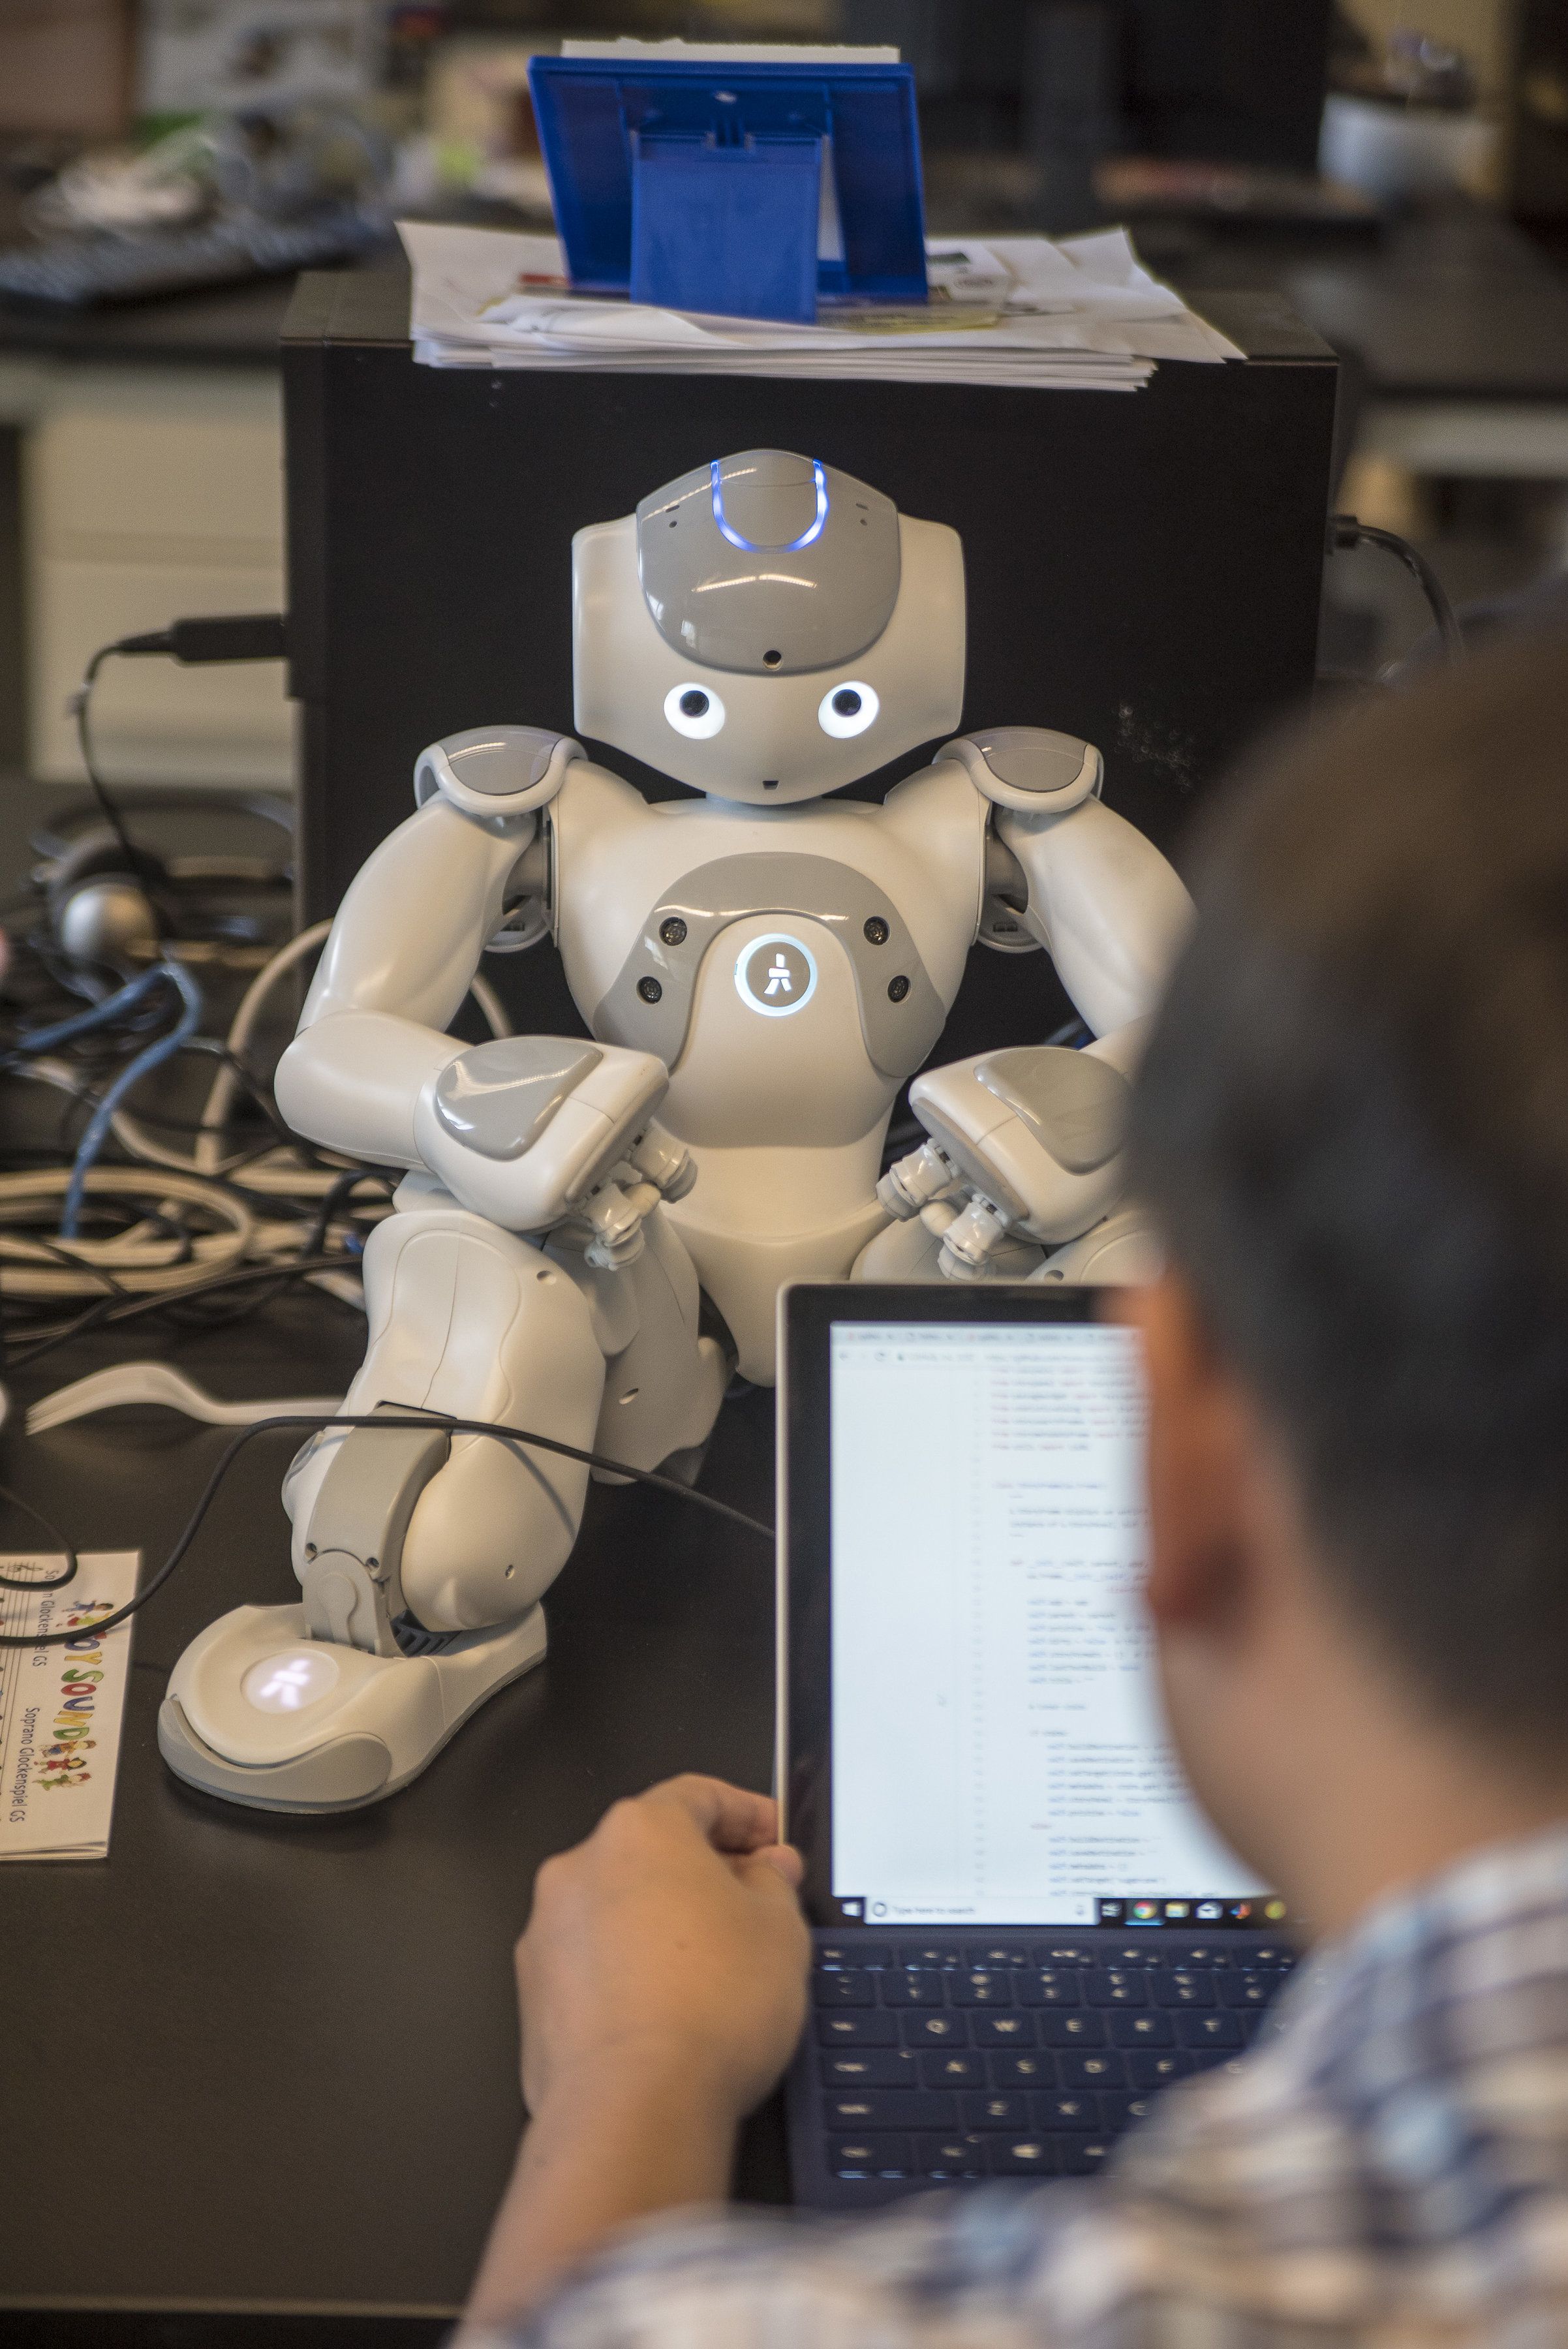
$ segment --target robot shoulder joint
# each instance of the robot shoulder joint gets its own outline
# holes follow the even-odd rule
[[[1056,815],[1066,812],[1100,792],[1104,767],[1099,750],[1081,739],[1051,730],[1024,727],[988,728],[945,743],[937,758],[961,762],[981,795],[994,804],[1026,813]]]
[[[474,729],[443,738],[422,751],[414,769],[415,804],[421,807],[439,795],[472,817],[491,818],[520,815],[544,807],[558,794],[567,766],[586,754],[574,739],[543,729],[506,725]]]

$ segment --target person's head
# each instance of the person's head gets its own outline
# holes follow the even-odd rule
[[[1290,1790],[1270,1759],[1271,1739],[1295,1771],[1354,1715],[1381,1712],[1387,1737],[1463,1755],[1503,1784],[1568,1788],[1568,643],[1511,649],[1303,739],[1244,778],[1216,809],[1197,866],[1198,919],[1155,1028],[1135,1092],[1130,1170],[1168,1251],[1167,1278],[1130,1309],[1145,1328],[1152,1380],[1150,1596],[1174,1731],[1199,1792],[1220,1825],[1264,1866],[1279,1858],[1276,1811]]]

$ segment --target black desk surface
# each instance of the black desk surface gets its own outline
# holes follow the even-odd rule
[[[1369,391],[1385,399],[1568,400],[1568,273],[1546,247],[1482,204],[1458,200],[1390,225],[1379,239],[1135,233],[1152,266],[1167,275],[1201,309],[1206,290],[1221,286],[1272,286],[1337,351],[1355,351],[1366,367]]]
[[[243,1454],[191,1558],[139,1619],[109,1859],[97,1863],[19,1863],[0,1868],[0,2125],[7,2157],[0,2243],[0,2310],[57,2311],[53,2317],[0,2316],[0,2333],[18,2349],[69,2344],[435,2341],[462,2300],[514,2151],[521,2119],[510,1954],[540,1861],[588,1830],[608,1800],[683,1767],[769,1784],[773,1682],[771,1547],[669,1497],[631,1488],[593,1490],[581,1544],[547,1602],[552,1648],[544,1667],[493,1701],[414,1785],[379,1808],[314,1824],[234,1809],[177,1785],[157,1755],[154,1724],[169,1667],[199,1628],[233,1604],[294,1598],[278,1486],[292,1441],[280,1433]],[[47,1510],[84,1547],[141,1546],[149,1568],[165,1556],[225,1437],[163,1412],[126,1410],[29,1439],[20,1430],[26,1400],[133,1350],[82,1343],[27,1373],[0,1440],[0,1478]],[[188,1338],[170,1351],[213,1391],[234,1397],[330,1390],[346,1383],[363,1346],[363,1320],[327,1301],[296,1299],[234,1330]],[[772,1395],[752,1391],[724,1408],[703,1476],[704,1487],[771,1519]],[[742,2188],[760,2199],[784,2191],[777,2113],[765,2110],[742,2155]],[[0,1512],[0,1542],[26,1548],[36,1535]]]

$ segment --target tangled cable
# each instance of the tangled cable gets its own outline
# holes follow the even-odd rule
[[[51,1088],[88,1111],[87,1127],[54,1164],[0,1172],[0,1307],[11,1309],[5,1359],[18,1368],[93,1327],[184,1301],[226,1319],[253,1311],[283,1286],[304,1281],[355,1309],[363,1307],[358,1262],[369,1228],[388,1213],[398,1175],[313,1146],[288,1132],[252,1058],[264,1017],[277,990],[325,942],[330,925],[320,921],[288,940],[252,978],[223,1037],[202,1035],[202,994],[171,950],[144,971],[59,1018],[24,1019],[0,1049],[0,1073]],[[192,1052],[213,1057],[218,1065],[199,1115],[186,1125],[139,1104],[143,1081]],[[476,978],[471,993],[493,1035],[511,1030],[490,985]],[[71,1299],[87,1308],[67,1322],[25,1320]],[[110,1140],[130,1164],[101,1163]],[[251,1139],[234,1126],[243,1110],[253,1123]],[[269,1130],[258,1145],[253,1135],[257,1116]]]

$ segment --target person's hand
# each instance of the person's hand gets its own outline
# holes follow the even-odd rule
[[[681,2104],[697,2101],[731,2127],[769,2091],[789,2061],[804,2022],[810,1939],[795,1897],[802,1868],[797,1853],[777,1842],[777,1811],[771,1799],[689,1775],[614,1805],[585,1844],[545,1863],[537,1875],[531,1920],[516,1949],[524,2099],[536,2120],[558,2094],[572,2102],[612,2083],[622,2093],[631,2078],[679,2082]]]

